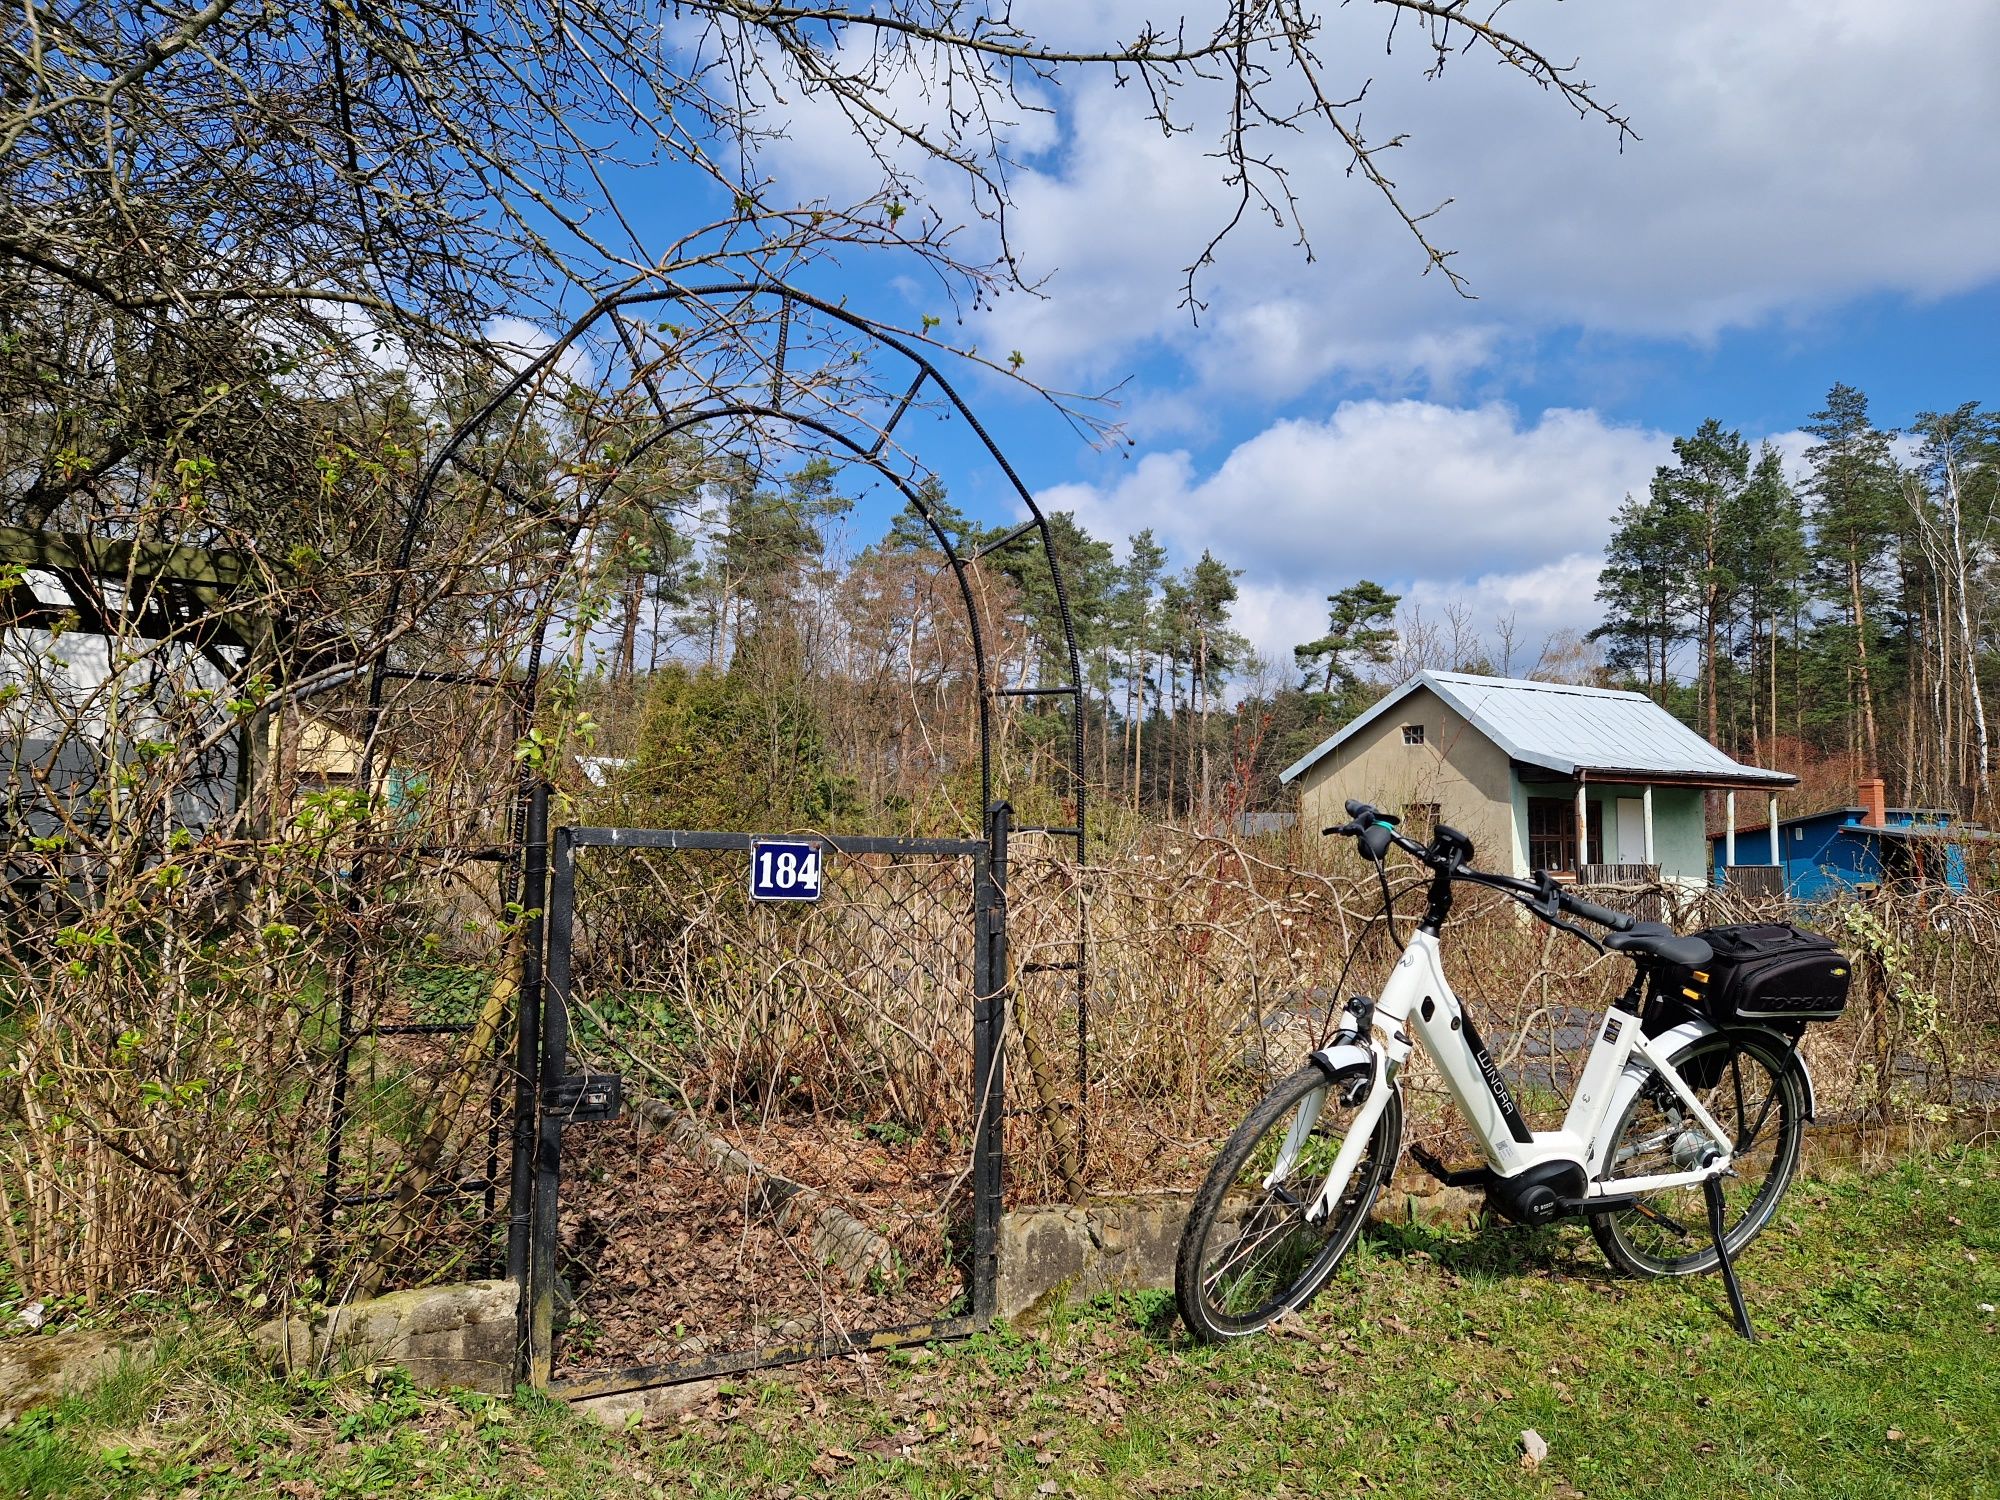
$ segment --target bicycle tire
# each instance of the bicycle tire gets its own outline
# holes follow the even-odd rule
[[[1725,1239],[1733,1259],[1768,1224],[1799,1165],[1805,1100],[1793,1060],[1781,1039],[1759,1033],[1717,1032],[1684,1045],[1669,1061],[1720,1126],[1736,1135],[1732,1175],[1723,1178]],[[1709,1233],[1702,1187],[1698,1185],[1647,1195],[1644,1206],[1590,1216],[1591,1230],[1612,1265],[1625,1274],[1645,1278],[1692,1275],[1714,1270],[1719,1262]],[[1639,1088],[1611,1136],[1599,1181],[1615,1185],[1618,1177],[1688,1169],[1709,1136],[1687,1120],[1679,1100],[1655,1072]]]
[[[1307,1221],[1303,1211],[1316,1196],[1360,1102],[1347,1103],[1348,1093],[1368,1075],[1355,1072],[1333,1080],[1310,1063],[1271,1089],[1228,1138],[1194,1201],[1176,1256],[1176,1301],[1185,1326],[1202,1342],[1219,1342],[1260,1332],[1284,1313],[1304,1304],[1322,1288],[1352,1245],[1397,1157],[1402,1127],[1401,1098],[1391,1085],[1389,1098],[1344,1192],[1320,1221]],[[1299,1111],[1319,1089],[1326,1092],[1317,1120],[1285,1179],[1267,1189],[1263,1184]],[[1250,1256],[1239,1261],[1240,1273],[1223,1282],[1232,1263],[1215,1264],[1217,1254],[1239,1255],[1248,1242]],[[1287,1191],[1295,1185],[1312,1196]],[[1240,1214],[1230,1214],[1232,1197]]]

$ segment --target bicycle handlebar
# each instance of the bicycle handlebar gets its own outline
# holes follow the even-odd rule
[[[1634,918],[1569,893],[1557,884],[1546,871],[1537,871],[1535,879],[1529,880],[1471,869],[1456,846],[1446,853],[1446,840],[1440,836],[1427,846],[1397,831],[1399,819],[1352,798],[1345,803],[1349,823],[1323,828],[1323,836],[1354,836],[1367,857],[1378,863],[1391,845],[1404,849],[1429,867],[1450,877],[1497,889],[1515,897],[1542,919],[1567,928],[1556,913],[1566,913],[1620,933],[1634,927]],[[1459,839],[1465,853],[1471,847]]]
[[[1629,914],[1617,912],[1565,892],[1560,894],[1560,903],[1563,909],[1579,917],[1607,927],[1616,932],[1629,931],[1634,925],[1634,920]]]

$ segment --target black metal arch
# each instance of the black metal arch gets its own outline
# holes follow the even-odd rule
[[[732,418],[757,418],[814,432],[887,480],[925,523],[953,571],[975,656],[983,831],[997,853],[1010,832],[1053,836],[1068,841],[1080,863],[1085,853],[1086,795],[1083,722],[1086,709],[1080,656],[1069,597],[1049,520],[1005,454],[936,364],[920,351],[857,313],[779,282],[742,281],[687,287],[642,276],[603,295],[554,342],[525,364],[452,432],[425,467],[411,501],[378,627],[368,686],[361,771],[364,785],[373,770],[388,681],[402,674],[390,666],[387,645],[402,606],[404,583],[439,482],[464,447],[517,396],[535,383],[604,317],[630,309],[729,298],[778,298],[778,334],[768,401],[702,400],[675,411],[647,374],[623,320],[616,326],[661,420],[628,459],[689,428]],[[546,778],[524,767],[515,807],[508,874],[519,908],[527,912],[517,1024],[513,1164],[507,1263],[510,1276],[523,1279],[527,1270],[531,1182],[536,1165],[542,995],[543,917],[549,878],[549,787]],[[884,454],[892,436],[927,385],[933,385],[972,432],[1028,512],[1028,519],[968,557],[941,523],[918,485],[891,466]],[[869,446],[812,412],[787,409],[785,367],[794,307],[808,309],[903,357],[916,373]],[[1034,536],[1042,543],[1055,597],[1068,683],[996,690],[989,678],[986,644],[968,571],[974,563]],[[1074,819],[1071,826],[1006,825],[994,816],[992,713],[996,697],[1067,697],[1070,711],[1069,774]],[[1020,974],[1067,973],[1072,979],[1076,1010],[1076,1079],[1080,1127],[1089,1078],[1089,984],[1082,904],[1072,957],[1023,965]],[[553,608],[553,588],[542,603],[520,686],[522,720],[532,722]],[[596,497],[578,510],[570,549]]]
[[[463,447],[516,396],[533,384],[605,316],[631,308],[733,297],[779,299],[779,339],[769,403],[723,402],[672,415],[648,382],[663,427],[648,438],[645,448],[690,427],[735,416],[759,416],[813,431],[835,442],[893,484],[925,522],[955,572],[973,643],[980,718],[982,804],[992,801],[991,704],[995,696],[1049,696],[1071,698],[1070,773],[1076,820],[1073,827],[1015,829],[1071,838],[1079,861],[1083,858],[1086,802],[1081,661],[1069,598],[1048,519],[1025,483],[958,391],[926,355],[865,317],[781,282],[739,281],[685,288],[671,282],[656,288],[641,276],[603,295],[540,354],[523,366],[453,431],[425,468],[412,499],[377,634],[385,641],[401,607],[403,583],[440,477]],[[1029,513],[1029,519],[968,558],[944,529],[919,491],[882,459],[884,447],[927,383],[934,386],[971,430]],[[783,403],[784,363],[793,306],[807,307],[905,358],[918,372],[870,447],[864,449],[855,439],[808,413],[787,410]],[[972,564],[1032,534],[1039,536],[1050,571],[1069,679],[1066,685],[994,691],[989,681],[984,646],[966,570]],[[363,774],[372,768],[389,668],[387,651],[378,648],[370,673],[364,741]],[[539,661],[548,624],[546,617],[538,631],[526,684],[528,714],[535,712]]]

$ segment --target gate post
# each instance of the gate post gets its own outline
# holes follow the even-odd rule
[[[562,1113],[549,1107],[549,1088],[566,1074],[569,1031],[567,1005],[571,984],[575,859],[571,828],[556,829],[552,846],[548,884],[547,955],[539,1043],[538,1076],[534,1110],[533,1179],[526,1289],[525,1380],[536,1389],[546,1389],[552,1374],[562,1136],[566,1121]]]
[[[972,1311],[979,1324],[990,1324],[997,1308],[998,1241],[1003,1202],[1003,1160],[1005,1100],[1004,1071],[1006,1004],[1010,978],[1006,897],[1008,844],[1012,819],[1011,805],[999,800],[987,809],[987,850],[975,859],[975,989],[973,1023],[973,1098],[975,1106],[972,1175],[973,1201]]]
[[[517,896],[524,918],[520,984],[516,1008],[515,1087],[506,1258],[506,1277],[525,1289],[529,1257],[530,1217],[533,1192],[533,1159],[539,1082],[540,1038],[543,991],[543,945],[548,869],[549,782],[538,773],[530,786],[522,829],[522,877]]]

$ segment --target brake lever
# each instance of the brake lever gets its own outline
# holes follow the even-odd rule
[[[1573,935],[1593,948],[1601,954],[1608,951],[1596,936],[1559,915],[1559,908],[1545,911],[1538,906],[1533,908],[1537,915],[1554,927]]]
[[[1537,917],[1552,926],[1571,934],[1592,947],[1601,954],[1608,951],[1596,936],[1562,917],[1558,900],[1558,891],[1554,883],[1544,872],[1541,884],[1545,896],[1522,902]]]

